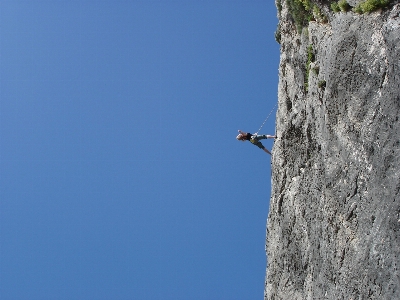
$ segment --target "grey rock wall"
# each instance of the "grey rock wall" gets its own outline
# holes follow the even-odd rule
[[[278,97],[279,105],[276,121],[277,139],[273,148],[272,167],[272,191],[266,243],[268,263],[265,287],[265,299],[347,299],[400,299],[400,54],[400,3],[367,15],[359,15],[352,12],[330,14],[328,23],[309,22],[308,30],[298,34],[286,7],[286,2],[282,1],[280,16],[281,50]],[[309,74],[307,77],[307,61],[309,61]],[[308,59],[310,51],[314,59]],[[327,4],[323,9],[329,12]]]

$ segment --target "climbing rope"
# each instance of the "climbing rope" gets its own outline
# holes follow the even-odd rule
[[[276,107],[278,103],[279,102],[277,102],[267,117],[264,121],[261,126],[258,130],[254,135],[258,135],[258,134],[261,129],[272,113]]]

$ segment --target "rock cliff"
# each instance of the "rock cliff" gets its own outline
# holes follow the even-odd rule
[[[278,138],[274,144],[272,162],[272,188],[266,243],[268,263],[265,287],[265,299],[355,299],[400,299],[400,34],[400,1],[374,0],[383,6],[369,9],[366,1],[349,0],[336,2],[324,0],[277,0],[279,23],[276,36],[281,45],[278,98],[279,104],[276,120],[276,133]]]

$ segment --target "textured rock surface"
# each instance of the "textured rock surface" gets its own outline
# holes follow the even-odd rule
[[[268,264],[265,288],[265,299],[355,299],[400,299],[400,55],[400,4],[392,5],[387,9],[360,16],[352,12],[333,14],[329,9],[329,1],[318,0],[322,11],[328,16],[328,23],[309,22],[308,30],[298,34],[288,12],[286,2],[282,0],[282,8],[280,12],[281,54],[279,73],[279,106],[276,122],[278,138],[274,145],[272,162],[273,172],[271,203],[267,229],[267,246]],[[308,51],[313,53],[308,77],[307,72]]]

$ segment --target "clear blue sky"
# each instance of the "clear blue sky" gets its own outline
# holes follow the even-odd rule
[[[262,299],[266,264],[265,235],[270,193],[270,157],[252,144],[235,141],[237,130],[256,132],[277,101],[279,47],[274,38],[277,21],[274,1],[219,1],[168,1],[36,1],[3,0],[0,4],[0,76],[0,209],[1,235],[0,298],[4,300],[85,299],[113,299],[230,300]],[[275,130],[274,112],[260,133],[273,134]],[[270,150],[273,143],[269,140],[264,143]]]

